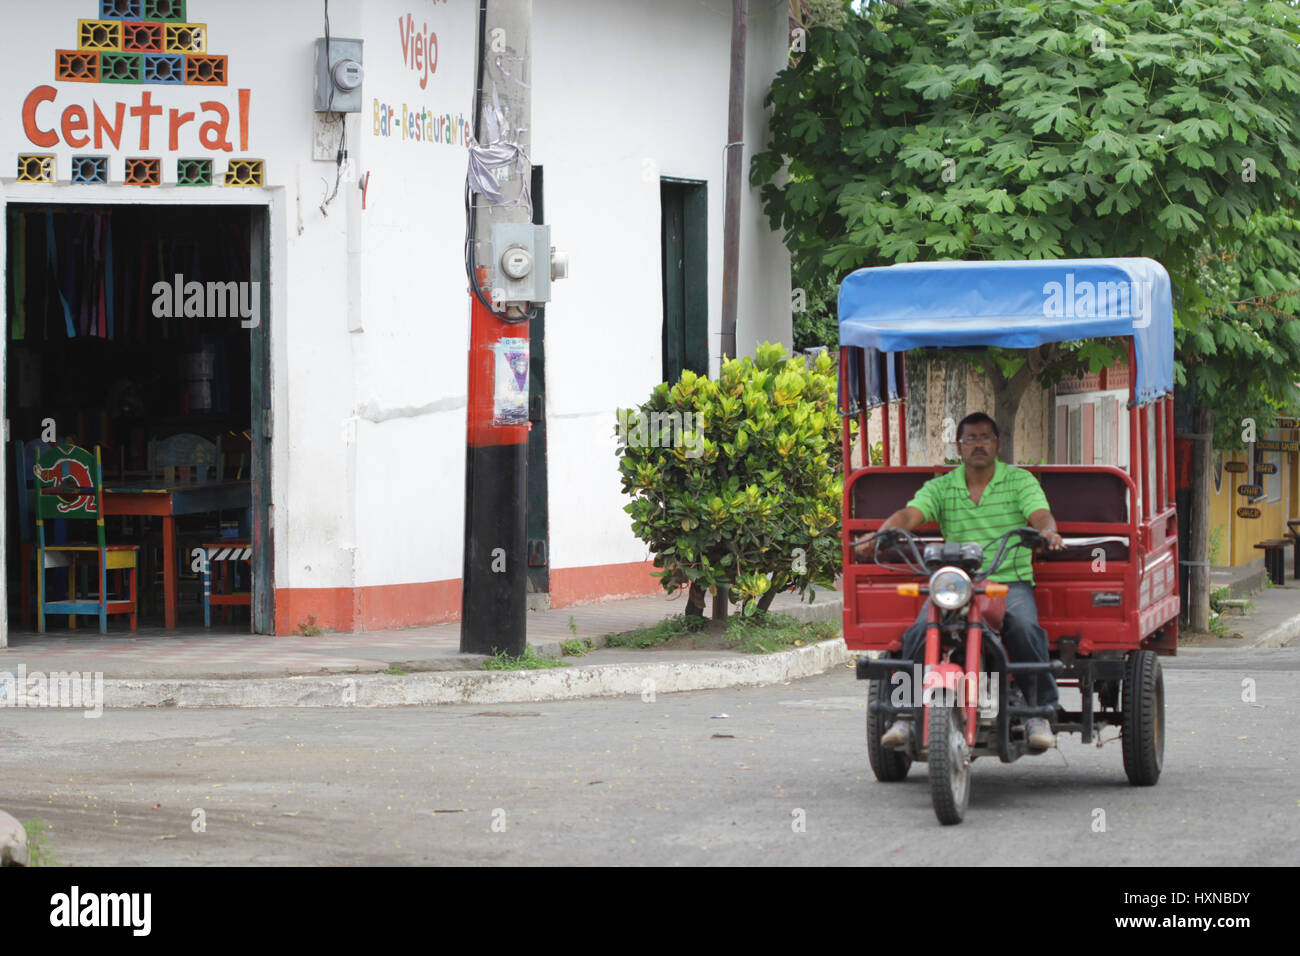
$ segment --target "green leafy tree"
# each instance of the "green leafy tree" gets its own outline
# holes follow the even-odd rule
[[[858,267],[924,259],[1015,259],[1144,255],[1163,262],[1175,285],[1178,382],[1195,382],[1199,399],[1228,422],[1294,405],[1300,341],[1292,315],[1300,300],[1300,229],[1295,206],[1300,155],[1291,135],[1300,119],[1300,19],[1292,5],[1248,0],[989,2],[985,0],[917,0],[896,7],[880,4],[808,35],[808,52],[771,85],[772,142],[752,160],[751,182],[761,188],[767,212],[793,252],[796,285],[813,289]],[[981,359],[993,383],[998,420],[1010,421],[1028,385],[1086,366],[1098,368],[1116,354],[1114,343],[1089,343],[1086,347],[1050,346],[1031,354],[987,353]]]
[[[685,370],[678,382],[658,385],[643,406],[618,411],[619,467],[635,534],[651,546],[658,575],[667,591],[690,586],[689,614],[702,614],[705,593],[722,596],[715,608],[725,612],[727,599],[743,604],[746,613],[766,609],[779,591],[831,584],[840,568],[839,533],[842,486],[841,427],[836,408],[836,381],[830,356],[822,352],[810,366],[801,358],[788,359],[781,344],[763,343],[754,357],[725,361],[715,381]]]

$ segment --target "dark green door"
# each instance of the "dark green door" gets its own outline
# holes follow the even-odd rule
[[[702,375],[708,375],[707,203],[707,185],[701,182],[663,178],[661,182],[663,323],[662,348],[664,381],[676,381],[684,369],[690,369]]]
[[[273,563],[273,531],[271,521],[271,461],[272,423],[270,377],[270,304],[268,210],[256,206],[248,211],[251,218],[250,279],[259,283],[261,319],[251,330],[250,359],[251,402],[250,407],[252,440],[250,449],[252,486],[251,537],[253,545],[251,627],[252,633],[275,634],[275,619]]]
[[[527,492],[526,511],[528,608],[549,607],[549,554],[549,529],[545,400],[545,308],[539,305],[536,318],[530,321],[529,408],[530,429],[527,456]],[[544,223],[542,167],[534,166],[532,170],[531,191],[533,202],[533,223]]]

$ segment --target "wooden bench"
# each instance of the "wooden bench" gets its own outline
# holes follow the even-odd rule
[[[1257,543],[1254,547],[1265,551],[1265,567],[1270,580],[1274,585],[1279,586],[1285,584],[1284,550],[1293,543],[1291,539],[1270,539]]]

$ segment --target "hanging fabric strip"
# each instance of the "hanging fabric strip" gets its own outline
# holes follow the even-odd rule
[[[98,261],[97,251],[94,246],[94,219],[90,216],[72,216],[71,220],[67,243],[61,257],[63,272],[68,280],[68,295],[77,319],[79,334],[85,337],[94,335],[93,317],[91,312],[95,299],[95,291],[98,285],[92,264]]]
[[[21,340],[25,337],[26,311],[27,262],[26,235],[27,213],[16,213],[14,268],[13,276],[14,304],[12,323],[12,337],[16,340]]]
[[[146,293],[146,286],[152,289],[152,285],[149,281],[151,258],[149,244],[142,239],[138,243],[138,287],[137,294],[127,315],[135,317],[136,343],[141,344],[146,343],[146,317],[145,313]]]
[[[77,334],[73,320],[72,310],[63,292],[60,275],[54,215],[52,211],[46,211],[46,244],[47,266],[51,272],[59,302],[62,307],[68,338],[75,338]]]
[[[93,224],[85,217],[73,215],[69,219],[65,244],[60,251],[61,285],[65,285],[79,334],[84,337],[91,334],[87,306],[94,288],[94,280],[86,265],[94,257],[94,251],[89,245],[89,227]]]
[[[164,244],[161,240],[157,243],[158,267],[158,275],[160,281],[165,281],[168,263],[164,250]],[[159,338],[167,340],[170,336],[169,320],[165,315],[161,319],[159,334]]]
[[[104,298],[106,303],[104,313],[106,324],[106,337],[111,341],[114,337],[114,264],[112,218],[111,213],[105,213],[104,218],[105,242],[105,268],[104,273],[105,289]]]

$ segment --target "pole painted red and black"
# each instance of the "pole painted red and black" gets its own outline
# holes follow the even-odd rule
[[[503,338],[529,340],[529,322],[507,322],[481,303],[471,291],[471,331],[469,348],[465,526],[460,652],[464,653],[521,655],[526,647],[526,516],[527,454],[530,423],[495,425],[496,346]],[[480,289],[488,286],[487,270],[478,268]]]

